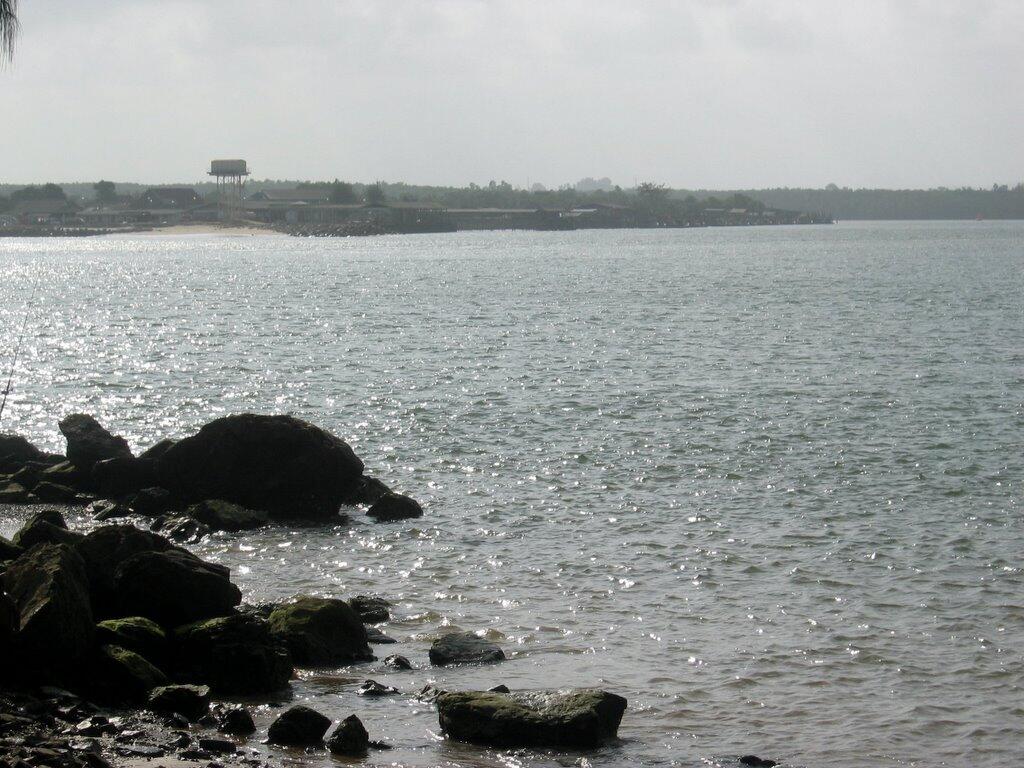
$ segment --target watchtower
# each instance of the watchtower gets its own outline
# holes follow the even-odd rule
[[[244,181],[249,174],[246,161],[239,159],[221,159],[212,161],[208,175],[215,177],[217,195],[220,208],[220,218],[228,220],[234,220],[238,218],[240,213]]]

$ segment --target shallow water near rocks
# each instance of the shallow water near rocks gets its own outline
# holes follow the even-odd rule
[[[394,619],[382,628],[401,643],[374,647],[379,658],[402,652],[417,669],[395,673],[376,663],[302,673],[293,697],[339,719],[356,712],[373,737],[394,745],[363,764],[434,766],[736,765],[736,756],[752,752],[797,766],[1007,766],[1024,742],[1024,565],[1020,484],[1024,453],[1024,223],[937,222],[714,230],[476,233],[332,240],[279,238],[141,237],[0,241],[0,366],[5,367],[26,311],[29,330],[2,426],[52,450],[63,450],[56,421],[73,410],[93,414],[140,449],[230,412],[292,413],[345,437],[380,479],[424,502],[424,519],[375,525],[356,510],[350,525],[215,536],[196,550],[230,566],[249,601],[280,599],[302,592],[326,595],[378,594],[394,600]],[[599,686],[629,699],[618,742],[590,754],[487,750],[441,740],[434,708],[412,696],[427,683],[443,688]],[[478,631],[502,644],[511,659],[497,666],[430,668],[425,655],[433,637],[452,628]],[[355,691],[367,677],[398,688],[403,696],[361,698]],[[0,532],[10,535],[27,510],[5,507]],[[301,762],[339,763],[325,754],[279,753]],[[277,710],[262,705],[255,714],[264,729]]]

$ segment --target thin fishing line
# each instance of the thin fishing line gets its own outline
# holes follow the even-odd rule
[[[19,358],[27,326],[27,322],[34,300],[39,281],[38,276],[33,282],[32,291],[23,318],[22,324],[19,335],[5,388],[2,393],[3,397],[0,401],[0,419],[1,421],[13,380],[13,375]]]

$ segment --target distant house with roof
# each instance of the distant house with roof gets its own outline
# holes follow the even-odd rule
[[[137,209],[152,210],[164,209],[183,210],[200,205],[204,202],[195,189],[187,187],[154,187],[146,190],[133,201],[133,207]]]
[[[321,204],[329,202],[330,196],[329,190],[318,187],[305,187],[293,189],[270,189],[262,190],[247,197],[247,201],[285,204],[296,204],[300,203],[313,204]]]
[[[56,198],[25,200],[16,204],[10,212],[20,224],[66,224],[77,218],[80,208],[66,199]]]

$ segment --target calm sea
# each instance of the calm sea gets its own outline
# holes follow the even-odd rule
[[[378,477],[423,501],[427,516],[410,524],[374,525],[357,513],[351,526],[218,536],[197,549],[230,566],[249,600],[281,599],[302,592],[330,595],[379,594],[395,600],[395,619],[384,629],[402,642],[376,651],[405,653],[419,667],[414,672],[388,673],[379,663],[303,675],[293,694],[338,719],[354,712],[395,750],[375,753],[367,764],[524,766],[735,765],[736,756],[752,752],[797,766],[1009,766],[1019,760],[1024,737],[1024,223],[845,223],[831,227],[547,233],[470,233],[332,240],[273,237],[129,237],[0,241],[0,366],[4,369],[25,313],[28,333],[3,425],[52,450],[63,449],[56,421],[70,411],[91,412],[139,449],[230,412],[292,413],[347,438]],[[411,695],[429,682],[444,688],[598,685],[630,699],[618,744],[590,754],[503,753],[447,743],[437,735],[436,713]],[[499,666],[436,671],[425,660],[431,638],[453,628],[481,631],[504,646],[512,659]],[[358,684],[371,677],[409,695],[370,702],[355,695]],[[0,532],[10,534],[24,510],[6,508]]]

